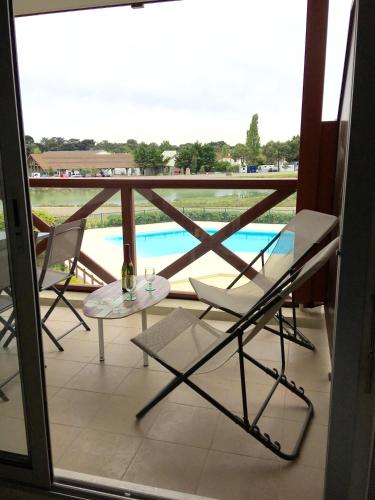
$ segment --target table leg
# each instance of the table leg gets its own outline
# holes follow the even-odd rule
[[[104,362],[104,340],[103,323],[103,319],[98,319],[98,326],[99,346],[99,356],[100,362]]]
[[[141,314],[142,320],[142,331],[148,330],[147,329],[147,311],[148,310],[144,309]],[[145,352],[143,352],[143,364],[145,367],[149,366],[148,358],[148,354]]]

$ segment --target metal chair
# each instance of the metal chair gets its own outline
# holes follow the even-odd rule
[[[48,336],[60,351],[64,350],[59,341],[60,340],[82,324],[88,332],[90,328],[75,308],[64,295],[74,274],[80,251],[86,223],[86,219],[76,220],[51,227],[42,268],[37,268],[39,291],[49,290],[53,290],[57,296],[42,319],[42,327]],[[61,299],[79,321],[76,325],[58,337],[55,337],[46,324],[47,319],[48,319]],[[65,262],[69,262],[68,270],[65,270]],[[61,265],[63,270],[56,270],[57,265]],[[62,282],[60,289],[56,286]]]
[[[182,383],[186,384],[276,455],[286,460],[293,460],[298,456],[306,432],[313,415],[313,406],[303,389],[287,379],[285,372],[285,359],[283,317],[281,309],[285,299],[321,268],[337,250],[340,238],[336,238],[311,259],[299,270],[288,276],[270,293],[266,295],[230,328],[225,332],[218,330],[187,311],[179,308],[159,322],[130,340],[172,373],[176,377],[136,415],[138,419],[142,418],[148,411]],[[272,440],[268,434],[261,431],[259,421],[279,385],[283,386],[306,404],[307,413],[299,435],[291,452],[284,451],[280,443]],[[239,358],[239,364],[242,406],[242,417],[237,415],[214,398],[191,380],[191,375],[208,373],[220,367],[230,358],[236,354]],[[281,370],[271,369],[264,365],[244,351],[244,347],[264,327],[278,310],[280,345]],[[250,421],[247,400],[247,393],[244,361],[251,362],[274,380],[273,385],[257,412],[255,418]]]
[[[212,307],[218,308],[238,317],[242,316],[265,295],[270,293],[286,276],[294,271],[300,262],[314,246],[320,242],[332,231],[338,220],[335,216],[305,209],[297,213],[292,219],[265,247],[229,285],[226,289],[206,284],[195,279],[189,278],[199,300],[209,305],[200,317],[202,320]],[[284,333],[285,338],[309,349],[314,350],[314,344],[304,336],[297,326],[294,296],[292,296],[292,322],[283,317]],[[260,269],[248,283],[235,287],[233,286],[255,265],[260,265]],[[266,325],[265,329],[278,335],[278,331]]]

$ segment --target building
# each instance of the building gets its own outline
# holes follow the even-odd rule
[[[168,170],[169,175],[172,175],[176,173],[179,173],[179,169],[175,169],[175,165],[177,152],[176,150],[166,150],[168,151],[163,151],[162,155],[164,160],[167,160],[165,170]]]
[[[28,164],[30,175],[34,172],[60,176],[70,176],[74,174],[101,176],[124,175],[129,175],[137,173],[138,169],[132,153],[111,153],[104,151],[49,151],[42,153],[31,153],[28,157]]]

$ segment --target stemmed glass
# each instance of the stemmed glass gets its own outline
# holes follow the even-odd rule
[[[148,291],[153,291],[156,289],[155,288],[152,283],[155,279],[155,268],[153,267],[146,267],[145,270],[145,278],[147,282],[147,284],[145,290]]]
[[[132,301],[136,300],[136,297],[134,293],[136,289],[137,281],[137,276],[135,275],[126,275],[125,278],[125,288],[128,293],[128,295],[126,299],[128,301]]]

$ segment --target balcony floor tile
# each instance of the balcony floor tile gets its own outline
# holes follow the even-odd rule
[[[317,345],[314,353],[286,341],[287,376],[306,390],[314,405],[315,415],[298,459],[292,464],[279,459],[184,384],[179,386],[139,421],[134,417],[141,407],[171,380],[172,375],[151,358],[148,367],[144,367],[142,352],[129,341],[142,330],[140,313],[124,319],[104,321],[105,363],[99,363],[97,321],[89,317],[90,333],[80,326],[61,341],[65,351],[60,353],[47,337],[43,335],[54,466],[74,472],[125,480],[187,493],[232,500],[318,500],[322,499],[329,406],[329,384],[330,359],[321,311],[298,311],[302,331]],[[267,432],[288,451],[299,431],[306,409],[299,399],[281,387],[276,392],[259,424],[262,431]],[[194,382],[239,415],[242,407],[238,358],[234,357],[214,372],[193,376]],[[7,403],[0,402],[0,416],[3,429],[15,430],[22,427],[22,407],[19,378],[3,388],[11,400]],[[280,368],[278,337],[263,330],[245,349],[257,359],[272,368]],[[248,403],[250,415],[254,415],[273,381],[252,364],[246,362],[245,369],[248,386]],[[64,307],[57,307],[49,321],[51,330],[59,335],[75,324]],[[0,352],[0,373],[4,378],[17,367],[17,348],[14,341],[9,348]],[[211,324],[224,330],[231,324],[227,321],[214,320]],[[158,322],[162,316],[148,314],[148,325]],[[5,440],[2,446],[11,446]],[[21,449],[22,442],[14,445]]]

